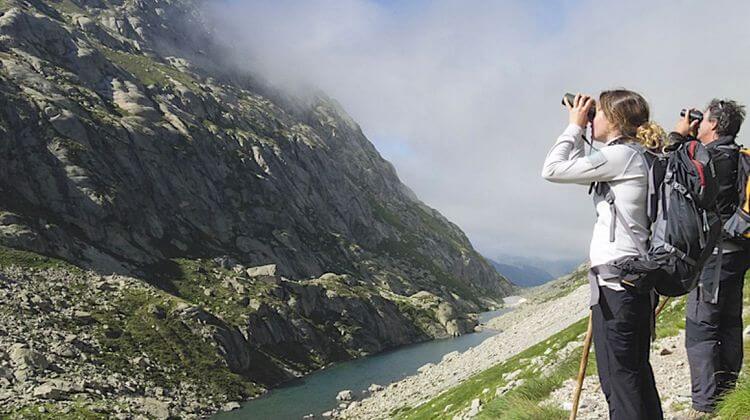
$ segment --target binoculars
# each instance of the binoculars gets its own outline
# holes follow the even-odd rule
[[[702,112],[698,110],[691,110],[689,113],[689,120],[692,124],[693,121],[702,121],[704,116]],[[571,93],[566,93],[563,97],[561,102],[565,107],[566,103],[566,99],[572,106],[574,103],[575,95]],[[595,106],[592,106],[589,110],[588,114],[588,118],[590,121],[594,119],[596,112]],[[680,111],[680,116],[684,118],[688,110],[684,109]]]
[[[702,120],[704,116],[702,112],[697,110],[691,110],[689,114],[689,122],[698,121],[702,121]],[[680,116],[684,118],[686,114],[687,111],[688,110],[684,109],[680,111]]]
[[[574,104],[575,96],[575,95],[570,93],[566,93],[563,97],[562,99],[562,103],[565,107],[566,103],[566,99],[572,106]],[[588,120],[591,121],[594,119],[596,112],[596,108],[595,103],[594,103],[588,112]]]

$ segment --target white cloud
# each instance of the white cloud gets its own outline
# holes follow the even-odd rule
[[[218,23],[218,34],[242,52],[242,62],[279,85],[315,84],[342,103],[388,160],[394,163],[402,180],[425,201],[462,227],[479,250],[490,257],[501,253],[565,258],[585,256],[595,215],[585,188],[550,184],[540,178],[541,165],[547,150],[567,122],[558,100],[566,90],[596,93],[604,89],[623,86],[643,93],[652,104],[653,118],[670,129],[680,108],[686,105],[702,106],[713,96],[726,96],[750,103],[748,82],[750,31],[750,2],[555,1],[544,3],[517,1],[430,1],[407,5],[361,0],[211,1],[210,11]]]

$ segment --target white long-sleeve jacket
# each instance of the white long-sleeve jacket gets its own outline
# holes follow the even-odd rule
[[[637,240],[646,248],[650,232],[650,225],[647,212],[648,169],[642,156],[630,147],[620,144],[608,144],[587,156],[584,151],[583,128],[572,123],[561,134],[549,152],[545,160],[542,175],[548,181],[560,183],[572,183],[588,185],[592,182],[603,181],[608,182],[615,196],[615,205],[620,213],[628,223]],[[616,223],[615,238],[614,242],[610,242],[611,215],[609,205],[603,197],[595,194],[594,199],[597,215],[590,246],[590,260],[592,266],[606,263],[621,257],[639,255],[638,247],[633,241],[620,223]],[[607,282],[598,277],[598,283],[615,290],[624,290],[618,282]]]

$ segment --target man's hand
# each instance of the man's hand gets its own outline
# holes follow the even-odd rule
[[[696,120],[690,121],[690,114],[694,109],[690,108],[686,108],[686,111],[684,117],[680,118],[675,127],[674,131],[685,137],[689,135],[693,136],[693,137],[697,135],[697,130],[701,120]]]
[[[594,105],[594,100],[589,96],[581,95],[580,93],[575,96],[573,105],[565,98],[566,106],[569,111],[569,122],[583,128],[585,128],[588,122],[588,115],[589,109]]]

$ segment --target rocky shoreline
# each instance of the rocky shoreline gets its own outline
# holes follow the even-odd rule
[[[419,373],[387,386],[381,391],[372,394],[361,400],[349,403],[346,407],[331,413],[334,417],[353,419],[381,419],[389,417],[389,413],[404,407],[417,407],[444,391],[460,383],[471,376],[507,359],[512,356],[558,332],[584,317],[588,314],[588,284],[576,288],[573,292],[557,299],[541,302],[530,301],[522,304],[512,311],[490,321],[486,327],[500,330],[500,333],[487,339],[481,344],[462,353],[457,352],[446,354],[441,362],[433,365],[426,365]]]

